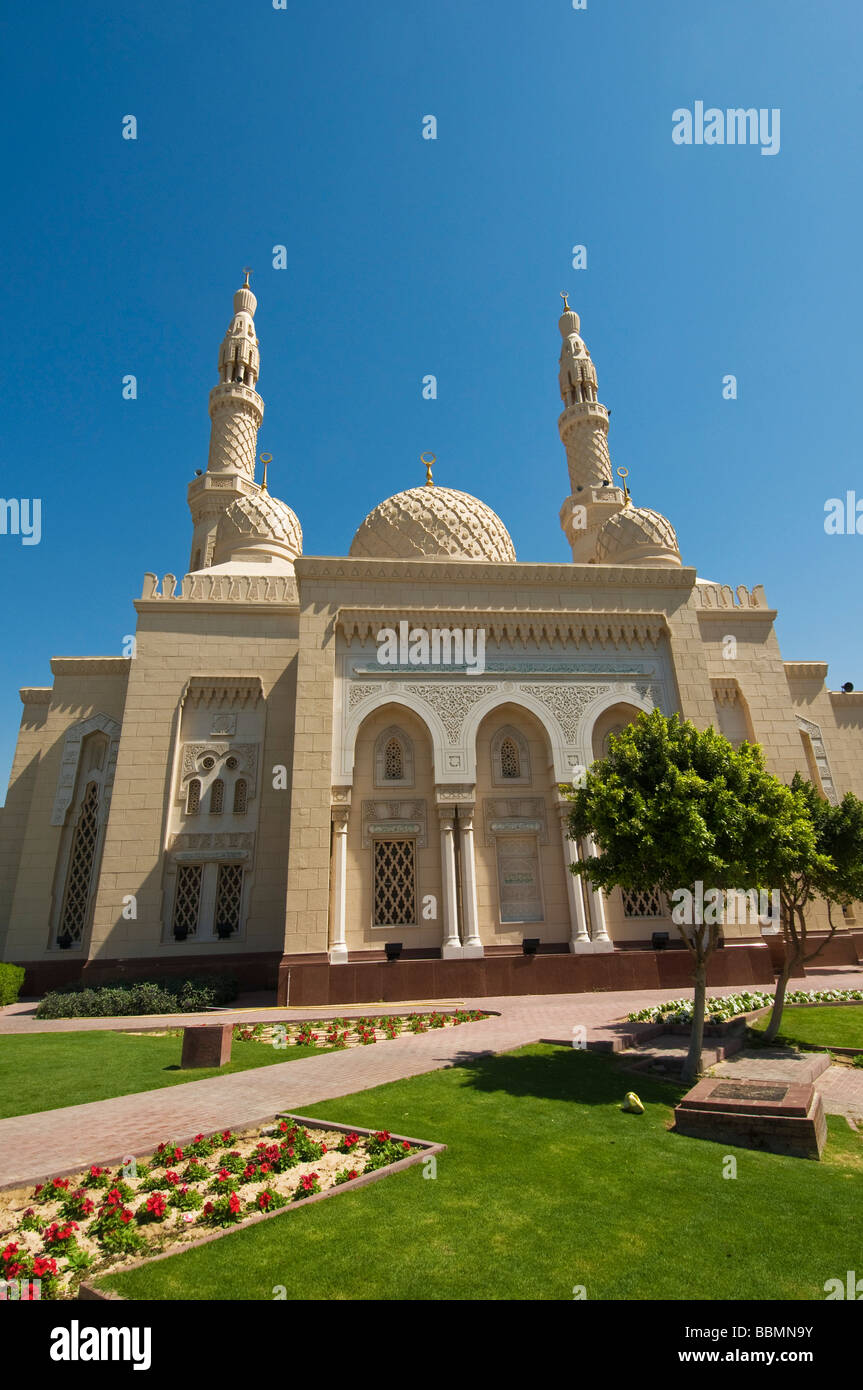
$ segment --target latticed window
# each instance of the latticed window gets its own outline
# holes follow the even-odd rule
[[[246,814],[248,801],[247,784],[246,780],[241,778],[237,780],[234,787],[233,808],[234,814]]]
[[[210,793],[210,810],[211,814],[221,814],[224,807],[224,797],[225,785],[223,779],[219,778],[213,782]]]
[[[173,918],[173,929],[192,936],[197,930],[200,904],[202,877],[202,865],[182,865],[178,866]]]
[[[622,896],[625,918],[658,918],[666,915],[661,896],[657,887],[645,892],[622,889]]]
[[[521,767],[519,750],[513,738],[506,737],[502,742],[500,748],[500,767],[502,777],[519,779],[521,775]]]
[[[99,789],[96,783],[90,782],[81,805],[74,835],[70,857],[66,888],[58,931],[58,938],[67,938],[72,943],[80,942],[86,925],[91,891],[91,882],[98,832]]]
[[[415,842],[411,840],[376,840],[374,844],[374,926],[416,925],[415,850]]]
[[[220,864],[218,874],[215,915],[215,927],[218,935],[224,936],[234,932],[239,928],[243,878],[243,866],[232,864]]]
[[[397,738],[392,738],[387,743],[384,755],[384,775],[386,780],[395,780],[400,781],[404,780],[404,762],[402,746]]]
[[[187,815],[194,815],[198,813],[200,808],[201,790],[201,783],[199,779],[193,779],[189,784],[187,791],[186,812]]]

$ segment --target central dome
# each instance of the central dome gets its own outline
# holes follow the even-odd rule
[[[515,549],[507,529],[493,510],[480,500],[464,492],[435,485],[423,485],[402,492],[381,502],[365,519],[355,534],[349,553],[351,557],[386,559],[460,559],[503,563],[516,561]]]

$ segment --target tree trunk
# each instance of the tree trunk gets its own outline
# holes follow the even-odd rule
[[[786,948],[785,962],[777,981],[773,1006],[769,1022],[763,1036],[766,1042],[772,1042],[778,1033],[782,1016],[787,985],[796,961],[791,951]]]
[[[707,981],[707,959],[696,959],[694,973],[694,991],[692,1029],[689,1051],[682,1070],[682,1078],[685,1082],[694,1083],[700,1076]]]

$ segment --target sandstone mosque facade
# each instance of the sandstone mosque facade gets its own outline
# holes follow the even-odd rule
[[[560,320],[560,429],[570,486],[560,514],[572,562],[520,563],[502,519],[475,497],[428,480],[380,503],[360,525],[347,557],[303,556],[301,522],[256,476],[257,433],[262,421],[255,297],[246,278],[219,353],[208,462],[187,490],[194,532],[188,574],[145,577],[132,656],[56,657],[51,686],[22,688],[22,723],[0,830],[0,958],[27,964],[29,988],[83,978],[226,970],[259,988],[280,984],[282,996],[320,1002],[383,997],[413,998],[525,988],[523,939],[538,939],[543,988],[624,982],[635,959],[647,960],[653,931],[675,930],[656,896],[595,892],[567,870],[590,847],[569,840],[564,785],[606,749],[609,735],[654,706],[763,746],[771,771],[786,781],[799,769],[833,802],[848,789],[863,797],[863,694],[828,690],[824,663],[782,661],[765,590],[708,582],[683,563],[668,519],[633,502],[613,471],[595,368],[567,302]],[[453,632],[485,642],[483,669],[444,641],[430,663],[379,661],[382,630],[402,634]],[[362,975],[394,939],[403,947],[380,988]],[[757,924],[726,925],[725,938],[765,950]]]

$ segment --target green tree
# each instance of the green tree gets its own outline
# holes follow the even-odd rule
[[[616,887],[644,892],[656,888],[669,899],[686,889],[697,899],[699,884],[703,891],[756,890],[777,886],[814,850],[814,833],[805,798],[766,771],[760,746],[745,743],[737,750],[715,729],[698,730],[693,724],[655,710],[610,739],[609,755],[591,766],[581,787],[571,792],[570,834],[574,839],[592,834],[600,853],[572,867],[607,892]],[[700,1073],[708,960],[718,944],[722,907],[712,920],[675,923],[692,957],[695,992],[691,1044],[682,1074],[685,1080],[694,1081]]]
[[[804,800],[814,831],[812,851],[795,864],[777,884],[781,895],[781,924],[785,948],[783,965],[778,978],[771,1016],[764,1035],[766,1041],[772,1041],[779,1032],[788,982],[795,969],[816,958],[840,925],[833,918],[833,906],[850,907],[853,902],[863,901],[863,802],[849,792],[837,806],[829,804],[811,783],[796,772],[791,783],[792,792]],[[806,908],[817,897],[823,898],[827,905],[829,932],[814,950],[808,950]]]

